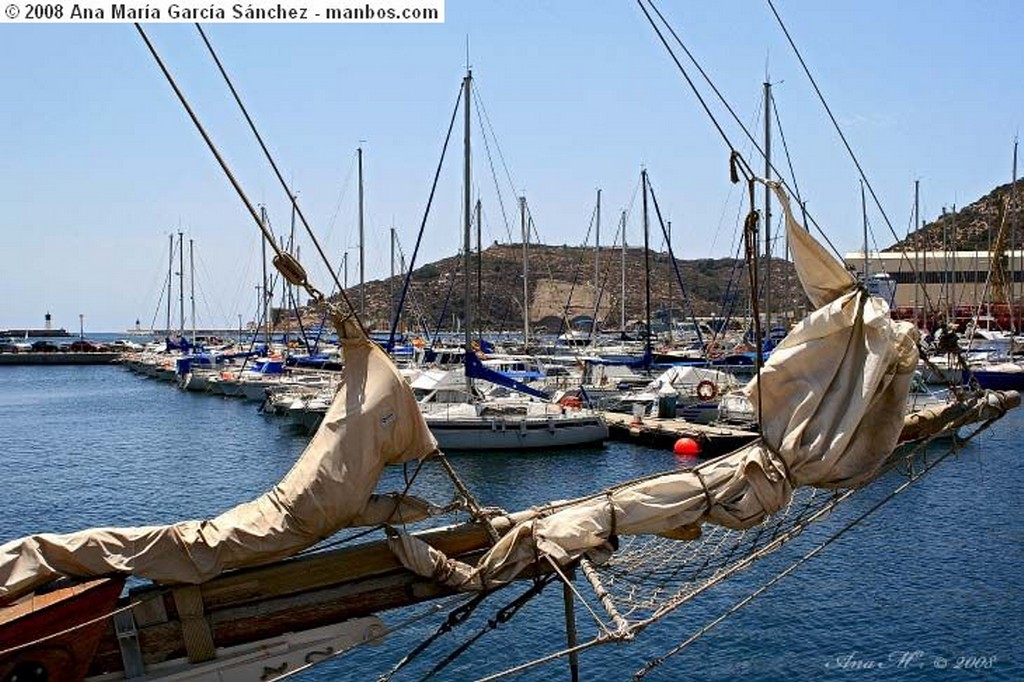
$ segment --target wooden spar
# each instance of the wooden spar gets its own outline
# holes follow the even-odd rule
[[[199,585],[204,616],[217,647],[231,646],[389,610],[452,594],[451,590],[405,570],[383,540],[371,543],[308,555],[254,568],[231,572]],[[172,586],[146,586],[132,590],[122,602],[141,602],[133,611],[144,662],[150,664],[187,656]],[[420,536],[445,554],[473,562],[475,554],[489,547],[491,540],[484,526],[477,524],[467,524],[426,532]],[[108,624],[90,668],[90,675],[122,670],[121,654],[113,628]],[[512,524],[502,518],[496,522],[504,533]]]

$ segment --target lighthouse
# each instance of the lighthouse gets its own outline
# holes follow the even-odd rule
[[[50,312],[46,312],[44,319],[44,328],[47,332],[52,330],[52,318]]]

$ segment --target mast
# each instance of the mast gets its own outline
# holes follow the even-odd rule
[[[292,310],[294,308],[297,319],[299,315],[295,293],[295,289],[291,284],[286,281],[283,288],[287,293],[284,297],[284,305],[283,305],[285,324],[285,345],[288,346],[288,337],[291,325],[290,323]],[[298,248],[295,242],[295,227],[297,208],[297,195],[292,195],[292,208],[290,229],[290,233],[288,243],[288,252],[298,260]]]
[[[477,243],[476,264],[476,304],[478,312],[482,306],[482,204],[481,200],[478,198],[475,205],[476,239]],[[481,328],[477,330],[482,339],[483,333],[482,325],[478,324]]]
[[[392,321],[397,312],[395,309],[394,284],[395,272],[395,253],[396,231],[393,225],[390,230],[390,266],[389,289],[389,301],[390,317],[392,317]]]
[[[168,268],[167,291],[167,304],[166,317],[165,336],[169,336],[171,331],[171,318],[173,271],[174,237],[173,233],[169,235],[169,255]]]
[[[465,356],[467,361],[472,350],[472,312],[470,302],[470,265],[471,243],[471,82],[473,77],[469,68],[463,82],[464,114],[464,153],[463,206],[464,238],[463,242],[464,274],[464,326]],[[472,395],[473,380],[466,372],[466,385],[467,393]]]
[[[360,264],[359,270],[360,278],[360,318],[365,320],[365,262],[364,239],[364,197],[363,174],[363,150],[361,146],[357,148],[358,164],[358,223]]]
[[[667,245],[669,258],[670,261],[669,266],[668,280],[672,283],[668,289],[668,342],[671,347],[674,344],[673,335],[674,318],[673,313],[673,293],[675,284],[672,270],[674,265],[670,262],[673,258],[672,241],[672,224],[670,219],[666,223],[666,229],[668,237]]]
[[[914,187],[914,230],[918,238],[918,246],[915,250],[915,254],[916,268],[915,277],[920,283],[921,279],[921,265],[920,224],[919,201],[919,180],[915,180]],[[920,284],[914,287],[914,314],[915,326],[921,327],[922,323],[918,321],[918,314],[920,310],[920,302],[919,297],[921,286]]]
[[[955,303],[954,290],[954,281],[953,269],[955,266],[956,242],[956,205],[954,202],[952,209],[950,227],[950,239],[947,245],[946,260],[946,272],[944,276],[947,282],[947,307],[948,309],[947,318],[951,323],[954,318]],[[990,254],[991,252],[991,232],[989,232],[990,238]],[[990,263],[989,267],[992,268],[993,264]]]
[[[266,238],[265,235],[261,241],[262,251],[262,281],[260,309],[263,320],[265,332],[265,339],[268,344],[270,343],[270,332],[268,310],[268,283],[266,249]],[[261,220],[264,226],[267,227],[268,220],[265,206],[261,206]]]
[[[599,263],[600,253],[601,202],[601,190],[599,187],[597,190],[595,229],[594,281],[594,299],[595,303],[591,326],[591,335],[592,339],[596,339],[597,333],[597,323],[599,312],[599,301],[601,284]]]
[[[644,243],[645,300],[645,322],[646,326],[645,337],[645,369],[649,369],[649,360],[651,356],[651,319],[649,241],[648,187],[648,181],[646,167],[642,171],[643,213]]]
[[[772,248],[771,191],[766,185],[764,214],[765,222],[765,272],[764,281],[765,293],[764,297],[767,334],[770,339],[772,326],[771,319],[772,315],[771,300],[772,282],[771,278]],[[772,177],[771,154],[771,129],[770,122],[771,100],[771,85],[766,78],[764,84],[764,139],[765,161],[765,179],[770,181]],[[763,340],[759,340],[758,344],[763,344]]]
[[[189,243],[190,247],[189,251],[190,257],[190,292],[191,314],[192,339],[193,347],[196,342],[196,322],[195,299],[194,264],[194,247],[193,240],[191,237]]]
[[[626,210],[621,210],[620,225],[622,242],[621,249],[621,283],[620,306],[620,333],[624,335],[626,327],[626,307],[625,303],[626,283],[626,251],[627,247],[626,236]]]
[[[863,284],[866,290],[868,283],[868,276],[869,272],[868,261],[868,225],[864,184],[861,178],[860,183],[862,210],[863,242]]]
[[[179,306],[180,310],[179,323],[179,337],[184,338],[185,323],[184,302],[184,279],[183,256],[184,251],[183,246],[183,234],[180,230],[178,233],[179,251],[179,282]]]
[[[523,242],[522,246],[523,258],[523,331],[524,335],[523,339],[524,349],[529,346],[529,309],[528,286],[528,252],[529,234],[527,221],[526,200],[525,196],[520,196],[519,200],[520,204],[521,228]]]
[[[1017,237],[1018,218],[1020,209],[1017,198],[1017,172],[1018,142],[1015,137],[1013,149],[1012,166],[1012,177],[1010,207],[1013,218],[1011,226],[1011,253],[1016,253],[1019,248]],[[1017,285],[1021,265],[1018,253],[1018,261],[1016,267],[1011,268],[1011,292],[1010,296],[1011,312],[1011,331],[1015,333],[1021,328],[1021,322],[1019,316],[1019,307]],[[1011,256],[1010,260],[1011,264],[1015,260]]]

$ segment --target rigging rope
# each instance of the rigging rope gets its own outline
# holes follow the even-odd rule
[[[733,154],[737,152],[696,85],[676,55],[651,15],[643,4],[645,1],[657,15],[659,19],[698,71],[745,136],[762,158],[766,157],[765,152],[708,75],[652,0],[637,0],[647,19],[692,90],[715,127]],[[816,227],[821,237],[837,256],[840,252],[810,214],[805,213],[808,221]],[[769,162],[771,168],[779,178],[784,178],[773,163]],[[782,179],[781,184],[788,189],[788,184]]]
[[[681,652],[716,627],[727,618],[745,607],[773,586],[795,571],[805,563],[819,554],[849,531],[856,527],[942,462],[958,452],[959,448],[955,442],[945,453],[919,471],[909,470],[907,480],[880,500],[845,524],[838,530],[776,575],[678,645],[659,657],[651,660],[642,668],[634,673],[633,679],[638,680],[673,656]],[[968,441],[991,426],[998,418],[984,423],[964,440]],[[841,494],[836,500],[836,504],[854,494],[859,489],[850,489]],[[921,445],[905,458],[906,462],[911,463],[915,453],[921,449]],[[886,469],[891,470],[897,467],[901,460],[897,460]]]
[[[462,96],[463,87],[460,85],[454,108],[434,176],[433,181],[413,251],[408,265],[407,272],[396,308],[396,313],[390,329],[388,347],[393,347],[396,335],[398,324],[409,288],[426,225],[438,184],[439,178],[457,116]]]
[[[208,147],[265,238],[275,252],[275,264],[279,269],[284,268],[291,274],[299,279],[293,283],[303,286],[316,301],[323,300],[323,295],[305,279],[305,273],[294,259],[280,249],[267,225],[263,221],[213,142],[145,32],[139,23],[134,23],[136,28],[157,64]],[[350,304],[350,311],[355,314]]]
[[[195,23],[196,28],[240,109],[284,191],[289,198],[293,210],[303,224],[312,243],[334,279],[334,283],[354,319],[363,327],[356,309],[348,298],[312,228],[298,204],[297,197],[285,180],[244,104],[213,47],[199,23]],[[265,232],[265,236],[279,258],[283,258],[283,253],[274,241],[273,236]],[[311,287],[308,282],[303,286],[316,299],[322,297],[321,293]],[[296,285],[302,282],[291,282]],[[274,266],[278,266],[277,258]]]

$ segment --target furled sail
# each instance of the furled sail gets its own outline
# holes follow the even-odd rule
[[[413,394],[384,352],[364,335],[354,322],[335,315],[335,325],[344,345],[345,373],[341,386],[317,433],[287,475],[272,490],[209,521],[187,521],[167,526],[92,529],[68,534],[38,534],[0,545],[0,602],[11,600],[58,576],[85,577],[121,572],[170,583],[200,583],[228,569],[257,565],[288,557],[347,526],[410,522],[426,517],[427,503],[405,496],[373,494],[384,466],[427,457],[437,446],[417,407]]]
[[[911,323],[892,321],[885,301],[869,296],[843,267],[830,256],[794,218],[786,195],[778,185],[771,185],[782,202],[797,273],[810,300],[818,309],[801,321],[774,351],[760,376],[744,388],[754,405],[762,405],[762,437],[751,445],[687,471],[661,475],[621,486],[580,501],[534,509],[506,534],[474,565],[450,559],[411,535],[393,534],[390,547],[409,569],[459,589],[480,590],[506,583],[543,556],[563,565],[586,554],[597,560],[614,550],[617,535],[658,534],[681,539],[698,537],[702,522],[740,529],[754,526],[789,502],[794,487],[846,488],[859,486],[873,477],[898,443],[910,381],[917,362],[917,332]]]

